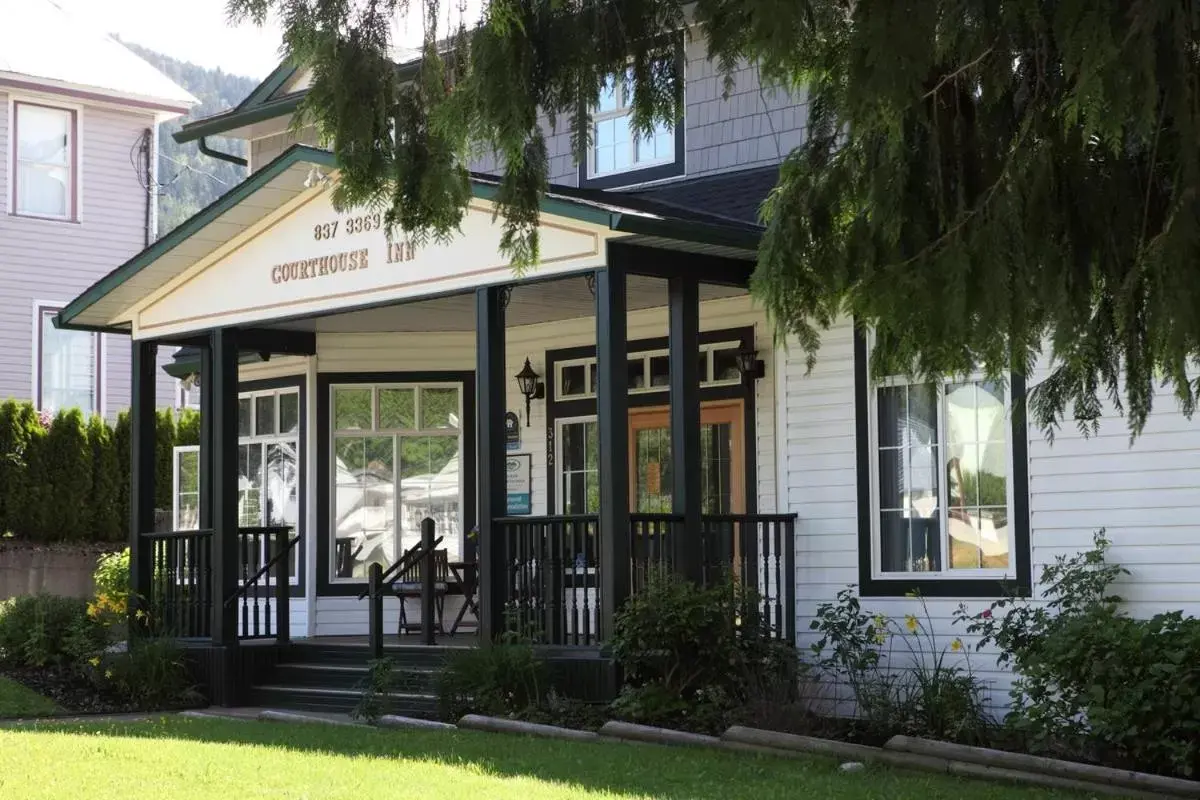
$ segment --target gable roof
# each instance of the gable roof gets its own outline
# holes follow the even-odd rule
[[[267,165],[85,290],[54,317],[56,326],[127,333],[127,327],[111,325],[112,318],[269,215],[307,188],[309,171],[315,166],[337,168],[330,151],[296,144]],[[761,225],[721,220],[705,213],[683,210],[658,203],[652,198],[551,186],[541,202],[542,213],[583,221],[662,246],[678,243],[678,249],[721,254],[744,259],[752,258],[762,232]],[[472,175],[472,193],[477,199],[494,200],[500,187],[495,176]]]
[[[82,88],[116,102],[129,101],[167,111],[184,112],[198,100],[111,36],[92,28],[50,0],[0,0],[0,82],[36,89],[41,85],[63,89]]]

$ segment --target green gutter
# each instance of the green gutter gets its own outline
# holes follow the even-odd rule
[[[73,319],[94,303],[149,265],[185,241],[197,232],[245,199],[296,163],[305,162],[332,168],[334,164],[333,154],[328,151],[303,145],[294,145],[281,155],[154,243],[95,283],[55,316],[56,327],[71,328]]]
[[[296,92],[270,102],[243,110],[237,109],[186,124],[172,136],[179,143],[184,143],[208,136],[220,134],[254,123],[294,113],[304,98],[306,92]]]

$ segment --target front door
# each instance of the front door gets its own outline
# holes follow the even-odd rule
[[[701,513],[706,514],[722,514],[741,513],[745,511],[743,412],[742,400],[721,400],[701,404],[701,457],[699,466],[701,477]],[[675,467],[672,457],[668,407],[630,409],[629,458],[631,512],[637,513],[672,513],[672,471]]]

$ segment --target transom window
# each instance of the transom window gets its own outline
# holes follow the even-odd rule
[[[13,211],[18,214],[56,219],[75,219],[75,187],[77,120],[76,111],[25,102],[13,102],[13,123],[16,143],[14,153]]]
[[[923,573],[923,577],[1011,577],[1014,573],[1013,513],[1010,398],[1006,386],[979,378],[931,383],[912,383],[899,379],[884,380],[874,391],[872,418],[874,569],[879,578]]]
[[[461,384],[405,384],[335,385],[331,387],[333,475],[333,580],[364,580],[372,562],[388,567],[419,542],[421,520],[432,516],[451,561],[461,558],[463,548],[461,518],[463,501]]]
[[[36,368],[35,400],[39,409],[51,412],[78,407],[84,414],[101,413],[101,339],[98,333],[60,329],[53,324],[53,318],[58,311],[57,307],[37,306],[37,327],[35,334],[34,361]]]
[[[627,386],[630,394],[667,391],[670,383],[669,355],[667,350],[656,350],[629,354],[627,368]],[[699,379],[702,386],[737,385],[742,380],[735,356],[741,346],[737,341],[701,345],[699,358]],[[556,363],[555,397],[559,400],[587,399],[596,397],[597,377],[597,359],[593,356]]]

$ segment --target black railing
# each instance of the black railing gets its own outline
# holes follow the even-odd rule
[[[493,520],[492,534],[496,543],[496,552],[505,565],[505,618],[508,631],[540,643],[584,646],[597,644],[601,639],[599,604],[600,579],[598,517],[594,515],[509,517]]]
[[[150,553],[150,580],[144,597],[139,600],[140,610],[146,612],[134,621],[150,634],[183,638],[206,637],[210,635],[213,610],[211,546],[213,531],[205,529],[142,534],[142,540]]]
[[[421,541],[386,570],[377,562],[369,565],[367,587],[358,597],[359,601],[369,597],[368,614],[368,627],[369,647],[372,659],[381,659],[384,654],[383,601],[390,583],[407,575],[418,568],[421,586],[421,631],[422,645],[435,645],[435,574],[432,568],[432,560],[438,544],[442,542],[445,537],[435,537],[435,520],[426,517],[421,523]]]
[[[653,575],[671,571],[674,561],[672,551],[676,533],[683,528],[683,516],[669,513],[636,513],[630,515],[630,552],[632,564],[632,591],[637,594],[645,587]]]
[[[298,536],[290,538],[291,526],[239,527],[239,545],[240,585],[225,601],[226,608],[237,603],[239,639],[261,639],[272,638],[283,643],[290,639],[290,555],[299,540]]]
[[[779,640],[795,643],[795,514],[728,514],[724,515],[701,515],[702,577],[705,583],[718,579],[732,570],[745,586],[754,590],[760,598],[762,620]]]

